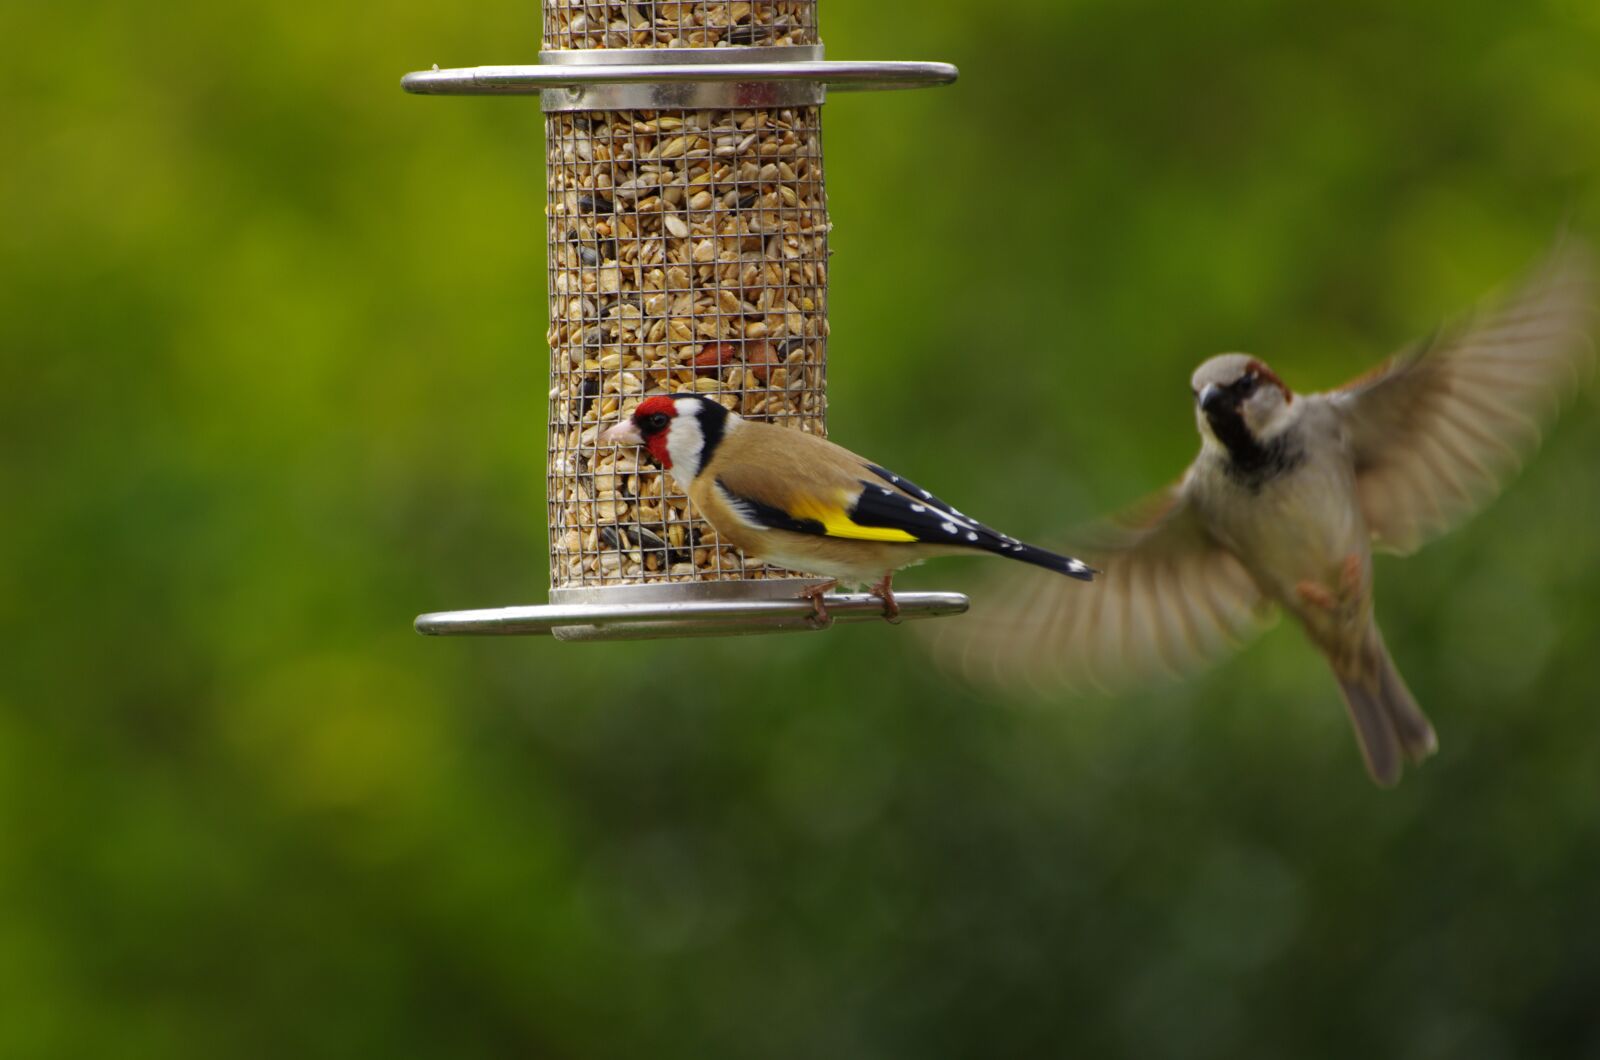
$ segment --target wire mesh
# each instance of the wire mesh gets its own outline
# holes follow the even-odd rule
[[[697,2],[667,2],[663,0],[544,0],[544,49],[704,47],[809,45],[817,43],[816,0],[701,0]]]
[[[710,527],[691,516],[687,499],[669,475],[653,467],[642,450],[598,446],[598,434],[645,396],[692,391],[711,395],[739,414],[825,435],[827,231],[818,107],[766,110],[564,113],[547,115],[552,368],[549,493],[553,588],[673,581],[747,579],[794,575],[763,566],[718,542]]]
[[[741,110],[561,112],[546,115],[551,368],[548,498],[553,588],[790,577],[796,573],[762,565],[719,542],[710,526],[693,517],[685,493],[640,450],[598,445],[598,434],[646,396],[692,391],[713,396],[735,412],[825,435],[827,220],[817,106]],[[816,43],[816,0],[702,0],[698,2],[544,0],[544,49],[776,46]]]

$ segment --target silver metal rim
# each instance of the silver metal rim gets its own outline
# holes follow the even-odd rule
[[[710,64],[759,63],[769,64],[797,60],[807,61],[822,60],[824,55],[823,45],[763,46],[738,46],[707,48],[566,49],[539,52],[540,65],[553,66],[699,65]]]
[[[689,581],[568,587],[550,589],[549,602],[556,605],[617,605],[701,602],[733,602],[753,600],[794,600],[804,589],[824,583],[823,579],[796,576],[756,580]]]
[[[645,63],[578,65],[557,64],[490,66],[412,72],[402,78],[402,88],[413,94],[448,95],[521,95],[600,85],[635,85],[787,82],[808,83],[839,91],[861,91],[929,87],[954,83],[960,72],[948,63],[928,62],[806,60],[775,62],[754,62],[746,60],[687,63]]]
[[[542,110],[547,113],[629,110],[665,111],[777,109],[820,105],[825,102],[826,90],[822,85],[810,82],[751,81],[747,82],[715,82],[604,84],[545,89],[540,93]]]
[[[735,599],[660,599],[635,602],[563,603],[423,614],[414,621],[417,632],[431,636],[505,636],[550,635],[561,641],[609,641],[814,631],[824,627],[815,622],[811,602],[795,597],[797,581],[770,583],[787,587],[786,595]],[[902,620],[916,620],[963,614],[970,604],[965,594],[946,592],[905,592],[895,594]],[[832,624],[883,621],[883,602],[866,593],[830,593],[823,598]],[[615,596],[634,587],[612,587],[594,592]],[[661,586],[644,588],[676,589],[690,586]],[[736,587],[748,589],[752,583],[741,583]]]

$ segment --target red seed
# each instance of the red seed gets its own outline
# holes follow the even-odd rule
[[[696,374],[703,376],[716,375],[724,366],[737,362],[739,355],[738,347],[732,343],[709,343],[694,358],[693,363]]]
[[[783,359],[766,340],[757,339],[746,343],[745,359],[749,373],[761,383],[766,384],[772,370],[783,365]]]

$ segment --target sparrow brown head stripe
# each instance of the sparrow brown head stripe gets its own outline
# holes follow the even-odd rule
[[[1284,396],[1286,404],[1293,401],[1293,393],[1282,381],[1272,369],[1259,359],[1252,358],[1249,363],[1249,369],[1260,378],[1269,382],[1278,387]]]

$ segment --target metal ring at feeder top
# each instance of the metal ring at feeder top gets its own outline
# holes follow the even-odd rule
[[[769,64],[794,61],[817,61],[825,58],[823,45],[759,46],[742,46],[722,48],[687,47],[683,48],[569,49],[540,51],[539,60],[541,65],[580,66],[689,65],[755,63]]]
[[[950,84],[960,75],[955,65],[940,62],[795,60],[763,61],[739,54],[737,62],[718,55],[735,49],[631,49],[651,52],[652,62],[592,63],[585,52],[584,60],[550,60],[550,56],[579,53],[544,53],[539,65],[486,66],[413,72],[402,77],[402,88],[413,94],[454,95],[542,95],[546,110],[681,109],[820,104],[826,91],[862,91],[919,88]],[[739,49],[767,53],[811,51],[807,48]],[[682,52],[698,52],[692,63]],[[678,53],[661,60],[662,53]]]

